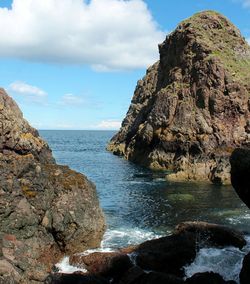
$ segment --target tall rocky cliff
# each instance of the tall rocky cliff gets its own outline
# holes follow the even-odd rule
[[[0,88],[0,283],[42,283],[53,266],[63,255],[82,251],[99,245],[105,228],[104,216],[100,208],[94,185],[83,175],[72,170],[65,166],[57,165],[47,144],[39,135],[37,131],[30,126],[27,121],[23,119],[22,113],[14,101],[6,94],[4,90]]]
[[[229,157],[234,148],[249,143],[250,133],[249,111],[250,107],[250,47],[237,29],[227,18],[213,11],[206,11],[197,14],[179,24],[175,31],[173,31],[159,47],[160,60],[148,69],[145,78],[139,80],[129,109],[119,132],[113,137],[108,146],[109,150],[132,161],[154,169],[164,169],[173,171],[167,178],[174,180],[200,180],[211,181],[215,183],[230,183],[230,170]]]

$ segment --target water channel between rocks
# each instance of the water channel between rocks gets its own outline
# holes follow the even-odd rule
[[[106,151],[105,148],[110,138],[114,135],[114,131],[45,131],[40,131],[41,136],[48,142],[58,163],[67,165],[76,170],[85,174],[96,185],[101,205],[105,213],[108,227],[102,243],[102,250],[113,249],[139,243],[143,241],[167,234],[181,221],[200,220],[227,225],[245,232],[250,232],[250,212],[238,197],[231,186],[218,186],[200,183],[175,183],[166,181],[164,172],[154,172],[129,162]],[[239,271],[244,251],[228,248],[223,250],[207,249],[201,250],[193,264],[185,270],[188,276],[198,271],[212,270],[221,273],[221,266],[223,270],[224,278],[233,278],[237,280],[235,276]],[[63,265],[68,266],[65,259]],[[223,269],[229,266],[228,270]]]

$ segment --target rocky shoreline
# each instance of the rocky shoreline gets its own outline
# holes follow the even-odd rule
[[[76,283],[92,283],[139,284],[146,283],[150,284],[159,283],[179,284],[183,283],[194,283],[233,284],[237,282],[233,281],[225,281],[219,274],[211,272],[202,273],[198,273],[189,278],[185,278],[184,267],[192,263],[201,248],[207,247],[212,248],[217,248],[234,247],[241,249],[247,244],[243,234],[232,229],[223,226],[201,222],[185,222],[177,226],[172,235],[148,241],[136,246],[121,249],[113,252],[105,253],[99,252],[88,254],[75,254],[70,257],[70,263],[80,269],[85,269],[87,273],[63,274],[54,274],[47,278],[45,283],[49,284],[56,283],[70,283],[74,279],[78,279]],[[247,266],[249,265],[249,255],[245,257],[241,275],[245,276],[249,279]],[[240,281],[244,284],[248,282]]]
[[[138,81],[129,109],[119,131],[111,140],[107,148],[113,153],[131,161],[153,169],[168,170],[172,172],[167,178],[173,181],[205,181],[217,184],[230,184],[230,167],[229,158],[234,148],[248,145],[250,141],[249,123],[250,119],[249,105],[250,83],[250,47],[239,31],[227,18],[213,11],[206,11],[197,14],[181,22],[159,47],[160,60],[150,67],[143,79]]]
[[[247,244],[243,233],[224,226],[202,222],[185,222],[178,225],[171,235],[157,239],[151,240],[135,246],[120,249],[110,253],[98,252],[87,254],[75,254],[70,257],[70,264],[85,270],[86,272],[67,274],[56,273],[51,275],[47,278],[45,283],[50,284],[77,283],[102,284],[108,283],[119,284],[159,284],[163,283],[174,284],[199,284],[203,283],[216,284],[236,284],[235,280],[224,280],[222,276],[217,273],[209,271],[195,274],[189,278],[185,277],[184,267],[192,263],[202,248],[217,248],[222,249],[228,247],[234,247],[242,250]],[[250,149],[236,149],[233,153],[230,160],[231,164],[231,169],[232,183],[241,199],[250,207],[249,177],[250,173]],[[248,284],[250,280],[250,251],[244,257],[239,275],[239,284]]]

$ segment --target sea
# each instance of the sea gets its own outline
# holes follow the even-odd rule
[[[40,134],[48,143],[58,164],[68,165],[73,169],[86,175],[91,181],[95,183],[101,206],[106,216],[107,228],[99,251],[111,251],[118,248],[140,243],[147,240],[169,235],[177,224],[184,221],[204,221],[226,225],[245,232],[249,244],[242,250],[231,248],[220,249],[204,248],[200,250],[194,262],[185,268],[187,278],[197,272],[211,271],[218,272],[227,280],[235,280],[239,282],[238,275],[244,255],[250,250],[250,211],[240,200],[231,186],[221,186],[204,183],[186,182],[170,182],[165,179],[167,172],[159,171],[153,171],[132,163],[107,151],[106,146],[116,131],[40,130]],[[58,266],[63,272],[72,272],[79,269],[70,266],[66,256]]]

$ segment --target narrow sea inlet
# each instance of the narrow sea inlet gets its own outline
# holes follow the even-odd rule
[[[198,220],[227,225],[250,233],[250,214],[248,209],[238,197],[231,186],[219,186],[202,183],[175,183],[166,181],[164,172],[154,172],[129,162],[106,151],[106,145],[115,132],[111,131],[40,131],[41,136],[48,142],[58,163],[68,165],[73,169],[85,174],[96,185],[101,205],[105,213],[108,227],[103,243],[104,248],[114,248],[127,246],[131,244],[136,244],[154,237],[168,234],[179,223],[183,221]]]

